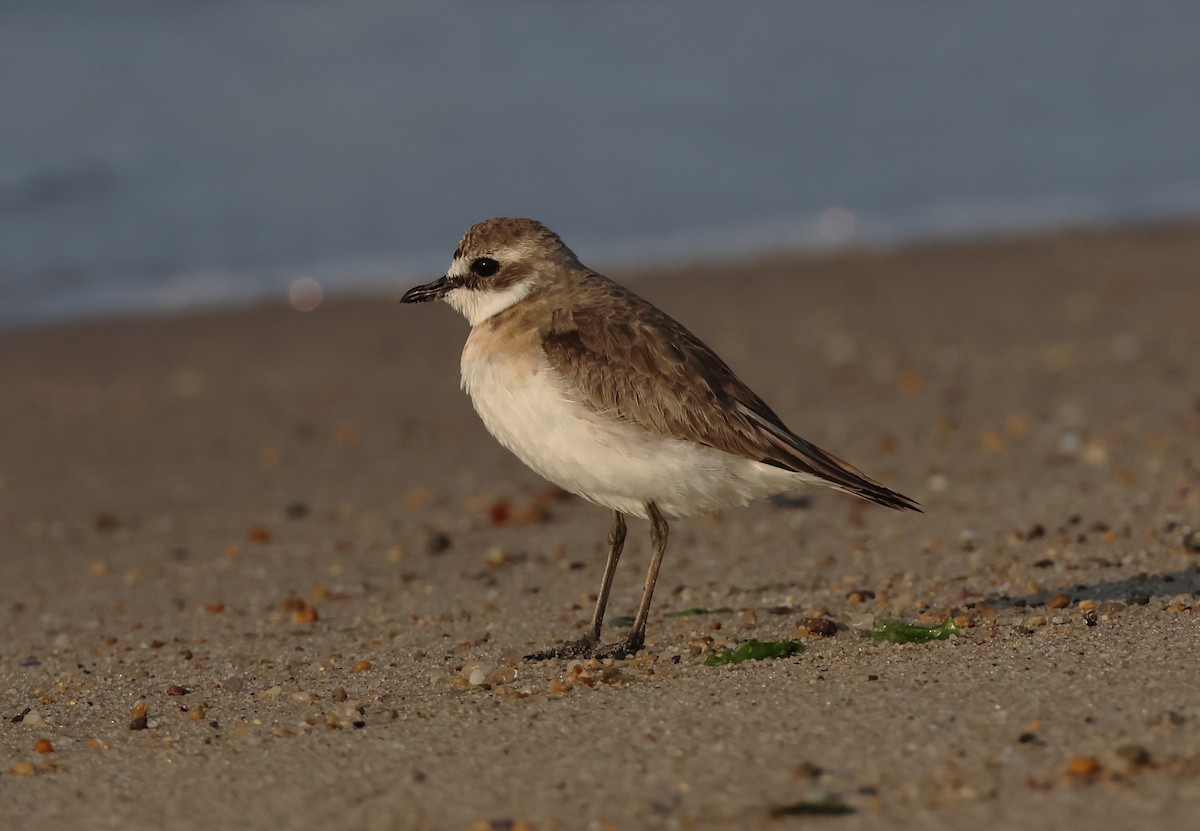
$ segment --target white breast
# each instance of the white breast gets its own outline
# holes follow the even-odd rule
[[[462,383],[489,432],[528,466],[558,486],[598,504],[635,516],[646,517],[644,502],[653,501],[668,516],[689,516],[747,502],[802,486],[804,480],[796,474],[687,441],[653,435],[628,422],[594,412],[580,403],[567,382],[544,359],[532,341],[522,356],[501,348],[495,334],[477,326],[469,336],[462,358]]]

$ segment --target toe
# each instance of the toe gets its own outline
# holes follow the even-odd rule
[[[587,657],[591,656],[595,649],[595,641],[586,637],[577,640],[564,642],[556,646],[524,656],[524,660],[533,661],[541,661],[557,659]]]

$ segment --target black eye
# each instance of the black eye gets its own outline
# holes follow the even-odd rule
[[[494,275],[500,269],[500,264],[494,259],[487,257],[481,257],[472,261],[470,269],[473,274],[479,277],[489,277]]]

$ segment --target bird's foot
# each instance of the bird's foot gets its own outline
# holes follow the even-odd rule
[[[635,655],[644,646],[644,633],[631,633],[628,637],[618,642],[598,647],[594,651],[594,658],[606,658],[621,659]]]
[[[557,646],[526,655],[524,659],[530,661],[542,661],[554,659],[579,658],[591,657],[595,651],[597,639],[588,635],[579,639],[563,642]]]

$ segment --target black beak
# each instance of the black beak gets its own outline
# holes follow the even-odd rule
[[[454,287],[450,284],[447,277],[443,276],[433,282],[415,287],[407,291],[401,298],[401,303],[419,303],[441,298]]]

